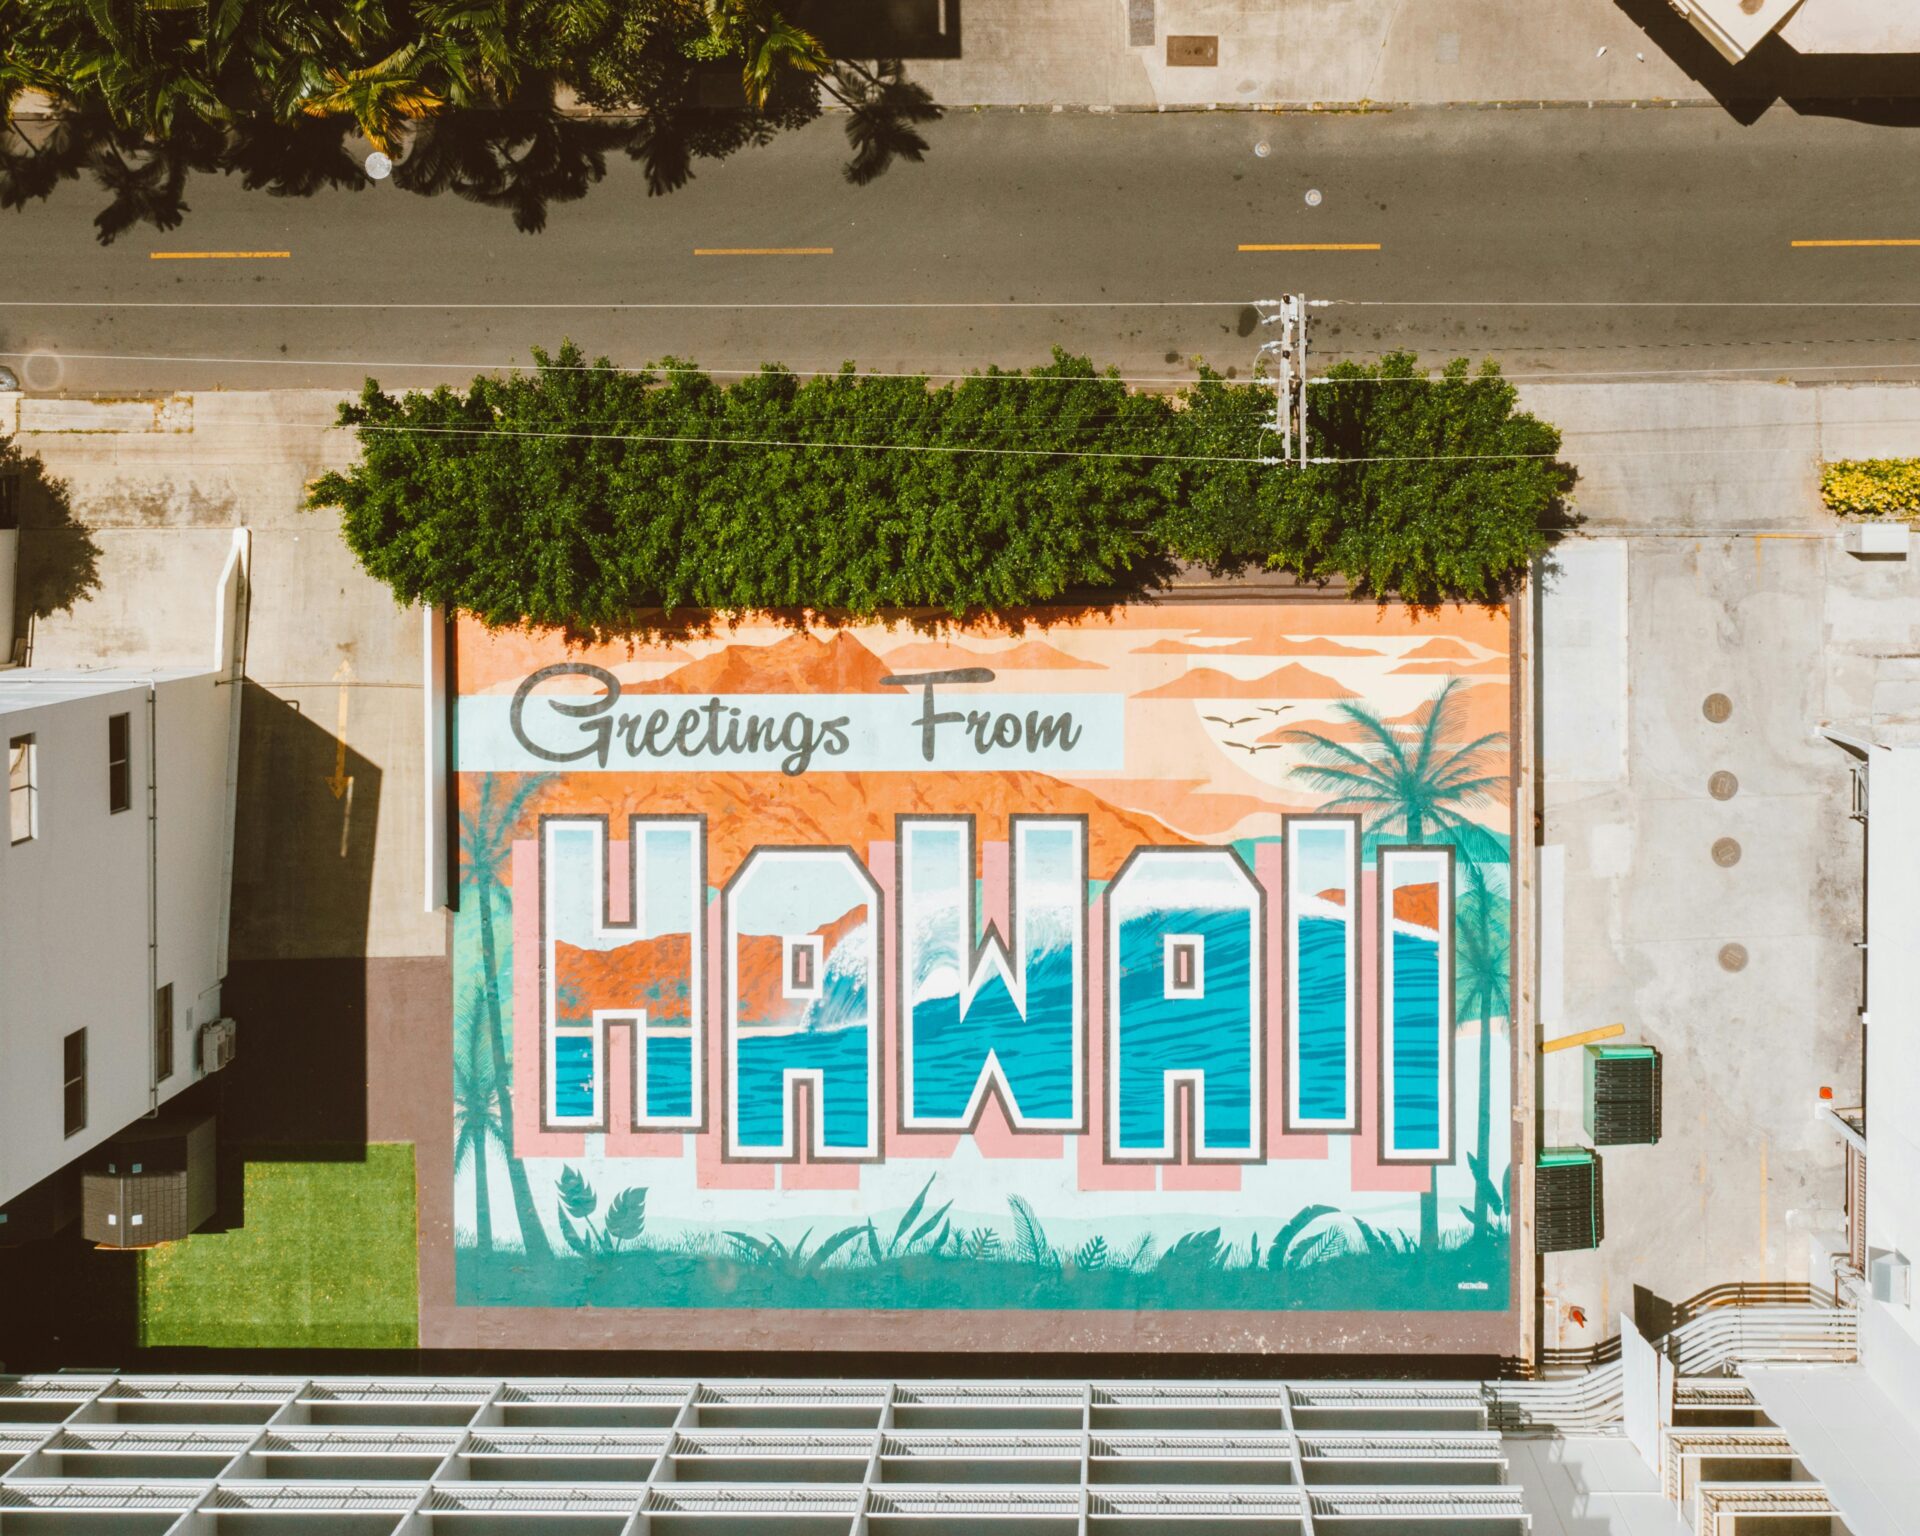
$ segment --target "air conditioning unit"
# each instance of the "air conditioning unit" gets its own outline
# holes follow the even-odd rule
[[[231,1017],[224,1017],[203,1026],[199,1037],[200,1065],[203,1074],[209,1074],[227,1067],[235,1057],[237,1025]]]
[[[1604,1236],[1602,1173],[1599,1156],[1587,1148],[1548,1148],[1541,1150],[1535,1170],[1535,1252],[1542,1253],[1584,1250],[1598,1247]]]
[[[1586,1080],[1585,1127],[1594,1146],[1655,1144],[1661,1139],[1662,1062],[1658,1050],[1647,1046],[1587,1046],[1585,1056]]]
[[[1888,1305],[1905,1307],[1910,1305],[1910,1265],[1905,1256],[1896,1250],[1875,1255],[1870,1261],[1869,1270],[1871,1292],[1874,1299]]]

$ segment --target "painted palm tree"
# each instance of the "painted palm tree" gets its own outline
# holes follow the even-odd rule
[[[1306,760],[1291,771],[1297,779],[1331,796],[1320,808],[1330,812],[1358,812],[1376,837],[1398,829],[1405,843],[1418,844],[1433,836],[1453,843],[1471,858],[1505,859],[1506,853],[1466,812],[1506,801],[1509,787],[1504,765],[1491,754],[1507,740],[1504,732],[1494,732],[1460,743],[1460,680],[1450,678],[1408,723],[1388,722],[1363,704],[1347,700],[1334,705],[1337,712],[1362,731],[1363,741],[1350,745],[1314,731],[1301,731],[1294,739],[1306,749]]]
[[[482,956],[481,990],[485,1004],[481,1024],[486,1034],[485,1051],[497,1114],[496,1132],[502,1143],[524,1250],[531,1257],[546,1258],[551,1251],[521,1162],[513,1155],[512,1130],[511,1066],[506,1046],[494,913],[495,893],[506,884],[513,831],[528,803],[546,782],[543,776],[528,776],[510,791],[500,787],[500,779],[482,775],[472,808],[460,812],[462,890],[470,891],[478,905]]]
[[[470,1001],[462,1010],[455,1042],[454,1091],[455,1117],[455,1173],[470,1165],[474,1173],[476,1242],[481,1251],[490,1251],[493,1245],[489,1177],[490,1150],[496,1140],[506,1143],[490,1063],[478,1046],[485,1030],[477,1003]]]
[[[1510,1016],[1510,925],[1508,892],[1489,881],[1484,865],[1472,861],[1465,866],[1465,886],[1456,913],[1455,975],[1457,1022],[1478,1021],[1478,1094],[1475,1154],[1469,1159],[1475,1183],[1474,1203],[1470,1216],[1475,1233],[1488,1229],[1490,1212],[1497,1215],[1505,1199],[1490,1175],[1491,1107],[1490,1103],[1491,1021]]]
[[[1504,767],[1492,754],[1507,738],[1497,731],[1461,743],[1459,679],[1448,679],[1408,723],[1389,722],[1362,703],[1344,700],[1334,708],[1362,733],[1358,744],[1343,743],[1319,732],[1303,731],[1295,738],[1305,749],[1306,760],[1292,768],[1293,777],[1329,795],[1321,810],[1359,813],[1366,831],[1378,839],[1396,832],[1409,845],[1440,837],[1457,846],[1469,862],[1505,859],[1505,850],[1467,812],[1505,801],[1509,786]],[[1420,1245],[1430,1250],[1438,1247],[1438,1202],[1434,1174],[1420,1200]]]

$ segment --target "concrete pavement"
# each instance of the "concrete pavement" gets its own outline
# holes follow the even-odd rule
[[[1080,107],[1115,111],[1258,106],[1302,108],[1372,104],[1503,103],[1687,104],[1720,107],[1750,121],[1782,99],[1844,111],[1847,97],[1914,98],[1920,90],[1909,59],[1803,57],[1776,40],[1734,68],[1662,0],[1288,0],[841,0],[809,7],[802,1],[802,18],[845,54],[901,56],[911,78],[947,106]],[[1194,55],[1169,39],[1210,40],[1204,63],[1173,61]]]
[[[376,185],[291,200],[248,193],[232,180],[191,181],[187,223],[163,235],[142,227],[104,248],[94,240],[95,189],[72,185],[1,220],[9,258],[0,274],[0,353],[37,393],[352,385],[371,371],[393,386],[459,379],[570,335],[627,366],[672,354],[718,368],[750,369],[769,359],[811,368],[960,369],[1041,361],[1057,343],[1146,381],[1191,379],[1196,360],[1233,374],[1249,368],[1257,342],[1251,300],[1292,289],[1346,303],[1317,314],[1313,350],[1322,364],[1399,347],[1497,356],[1512,373],[1604,378],[1733,368],[1750,378],[1920,375],[1920,248],[1796,248],[1796,239],[1920,238],[1920,179],[1899,133],[1858,123],[1775,114],[1746,129],[1715,112],[1431,111],[1352,116],[954,114],[928,128],[929,154],[859,188],[845,182],[839,129],[828,121],[706,167],[679,193],[649,199],[641,166],[616,156],[583,200],[551,206],[544,234],[516,236],[498,209]],[[288,251],[273,260],[152,260],[154,251]],[[712,250],[830,250],[824,255],[712,256]],[[1249,252],[1244,245],[1365,246]]]
[[[1665,1136],[1660,1146],[1604,1150],[1607,1239],[1599,1250],[1547,1260],[1542,1343],[1569,1348],[1597,1341],[1641,1285],[1671,1302],[1727,1280],[1826,1280],[1808,1252],[1840,1223],[1842,1149],[1820,1110],[1823,1086],[1842,1104],[1859,1101],[1863,831],[1852,819],[1848,758],[1814,734],[1823,720],[1913,729],[1920,561],[1863,561],[1847,554],[1817,495],[1821,459],[1911,453],[1920,445],[1920,390],[1880,387],[1805,389],[1721,384],[1614,388],[1543,384],[1526,393],[1532,407],[1567,424],[1585,536],[1556,550],[1537,590],[1542,763],[1540,1021],[1544,1040],[1616,1024],[1663,1051]],[[1582,1143],[1582,1053],[1575,1048],[1541,1056],[1542,1134],[1548,1144]],[[1731,705],[1724,722],[1704,710],[1713,693]]]
[[[916,57],[908,73],[943,103],[957,105],[1074,105],[1118,109],[1223,105],[1286,105],[1511,101],[1711,101],[1710,94],[1610,0],[1560,0],[1550,7],[1515,0],[1159,0],[947,0],[956,58]],[[1217,38],[1217,65],[1170,65],[1167,39],[1176,35]]]

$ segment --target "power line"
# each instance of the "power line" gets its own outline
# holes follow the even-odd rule
[[[508,373],[570,372],[583,373],[691,375],[732,378],[759,378],[766,366],[540,364],[530,361],[476,361],[74,352],[54,353],[62,361],[159,363],[185,365],[335,367],[357,369],[448,369]],[[1920,359],[1819,365],[1788,362],[1691,368],[1634,368],[1611,370],[1553,370],[1517,373],[1502,371],[1493,382],[1570,381],[1588,379],[1709,378],[1733,374],[1826,373],[1878,372],[1920,369]],[[1013,371],[992,373],[854,368],[852,378],[921,379],[943,382],[1012,382],[1054,384],[1194,385],[1200,375],[1156,376],[1094,374],[1062,376]],[[1362,378],[1315,376],[1306,381],[1310,387],[1374,384],[1439,384],[1483,382],[1475,372],[1460,381],[1433,374]],[[840,377],[840,365],[779,363],[771,365],[807,379]],[[27,359],[38,352],[0,348],[0,357]],[[1484,348],[1486,354],[1526,348]]]
[[[1220,455],[1160,453],[1148,451],[1023,448],[983,445],[829,441],[509,429],[480,427],[435,427],[393,424],[356,423],[343,426],[329,424],[321,430],[529,439],[631,442],[648,444],[837,451],[974,454],[1014,457],[1099,459],[1273,466],[1279,462],[1271,455]],[[1526,451],[1462,454],[1318,456],[1305,460],[1310,465],[1334,466],[1352,464],[1506,462],[1561,459],[1565,448],[1555,451]],[[1608,448],[1611,457],[1702,456],[1732,454],[1751,457],[1756,450],[1750,445],[1730,446]],[[222,419],[221,426],[286,428],[287,421],[247,421]],[[1723,430],[1753,430],[1802,427],[1809,423],[1753,424]],[[1920,419],[1876,420],[1876,426],[1920,425]],[[1632,430],[1665,432],[1669,428],[1651,427]]]
[[[0,309],[197,309],[230,310],[578,311],[583,312],[634,311],[863,310],[889,311],[910,310],[1085,309],[1132,308],[1245,308],[1254,301],[1244,299],[1202,301],[1166,300],[850,301],[646,301],[572,302],[510,301],[294,301],[28,300],[0,299]]]
[[[0,309],[74,309],[243,310],[675,312],[680,311],[850,311],[1130,309],[1243,309],[1260,302],[1252,298],[1215,300],[1156,300],[1140,299],[963,301],[525,301],[59,300],[0,299]],[[1315,301],[1330,307],[1401,308],[1715,309],[1920,309],[1920,300],[1412,300],[1347,298]]]
[[[764,373],[766,364],[746,367],[536,363],[532,361],[509,362],[419,361],[345,358],[338,359],[62,352],[55,354],[63,361],[106,361],[233,366],[244,365],[340,367],[362,369],[456,369],[483,372],[553,372],[684,375],[754,378]],[[1104,374],[1063,376],[1014,372],[949,373],[855,369],[852,378],[923,379],[945,381],[1022,382],[1062,384],[1114,383],[1129,384],[1191,384],[1196,377],[1112,376]],[[799,376],[830,378],[840,377],[840,364],[804,367],[776,363],[775,367]],[[28,358],[37,354],[25,351],[0,349],[0,357]]]
[[[856,442],[554,431],[531,431],[516,429],[405,426],[351,423],[354,431],[542,439],[634,442],[647,444],[922,453],[941,453],[1060,458],[1145,460],[1171,462],[1264,464],[1269,461],[1259,456],[1191,455],[1140,451],[1021,448],[980,445]]]
[[[1905,361],[1816,365],[1812,364],[1732,365],[1720,368],[1666,369],[1573,370],[1520,373],[1502,372],[1489,381],[1472,372],[1460,380],[1425,374],[1412,376],[1359,378],[1318,376],[1307,381],[1310,386],[1419,383],[1434,384],[1462,384],[1511,381],[1564,381],[1588,379],[1707,378],[1723,375],[1754,373],[1774,375],[1787,371],[1800,373],[1882,371],[1920,368],[1920,359]],[[1487,350],[1522,350],[1515,348]]]
[[[1920,309],[1920,300],[1666,300],[1432,300],[1330,299],[1316,302],[1335,307],[1404,308],[1602,308],[1663,309],[1713,308],[1752,309],[1790,308],[1795,309]]]

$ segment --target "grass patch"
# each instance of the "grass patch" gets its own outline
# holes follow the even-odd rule
[[[230,1231],[202,1233],[140,1254],[139,1304],[140,1342],[148,1347],[279,1348],[413,1348],[418,1336],[415,1166],[411,1144],[367,1146],[363,1162],[246,1162],[243,1225]]]

